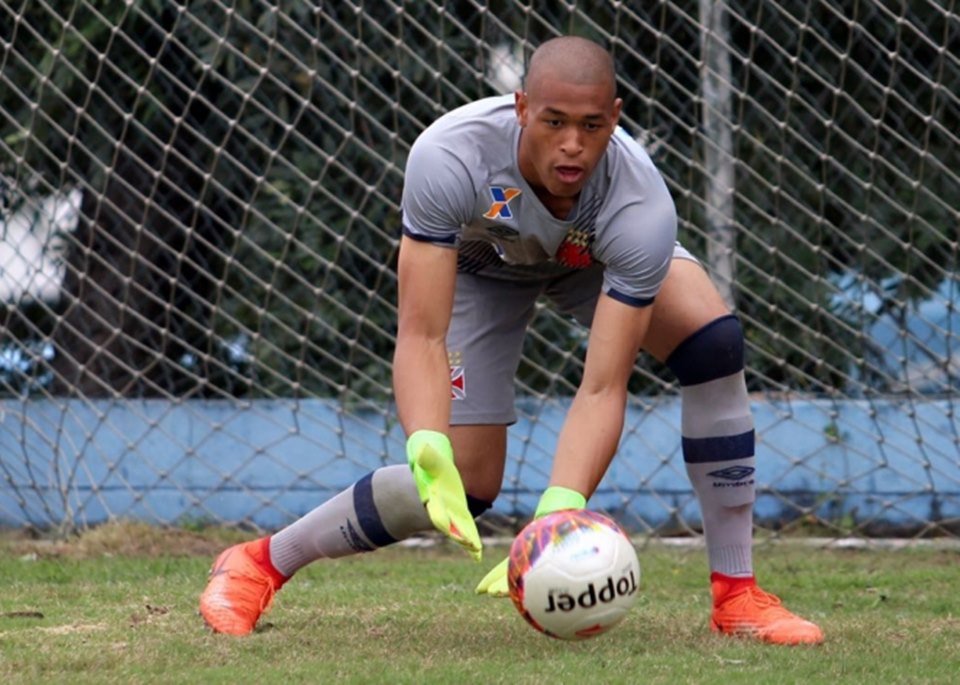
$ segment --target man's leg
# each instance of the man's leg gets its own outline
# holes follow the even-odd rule
[[[817,626],[786,611],[775,597],[757,588],[753,573],[752,558],[753,503],[755,498],[754,426],[744,377],[744,341],[740,323],[729,311],[701,266],[690,259],[675,259],[655,304],[653,318],[645,349],[669,366],[681,384],[683,454],[686,467],[700,505],[709,560],[714,604],[712,627],[722,632],[753,635],[765,641],[785,644],[820,643],[823,635]]]
[[[409,465],[403,464],[383,467],[372,472],[274,535],[227,548],[215,561],[208,584],[200,599],[200,611],[208,625],[217,632],[240,635],[250,633],[260,617],[268,608],[277,590],[301,568],[320,559],[331,559],[375,550],[416,534],[433,530],[433,525],[421,501]],[[491,506],[499,490],[499,483],[492,482],[496,475],[502,479],[504,454],[492,448],[499,442],[505,443],[505,426],[462,427],[451,430],[456,462],[463,478],[468,507],[474,516],[478,516]],[[480,482],[474,484],[470,479],[481,475]],[[477,458],[483,459],[484,465],[472,463]]]
[[[320,558],[335,558],[376,549],[434,527],[420,499],[409,465],[401,464],[388,466],[375,470],[274,535],[230,547],[221,554],[214,563],[207,586],[200,598],[200,612],[207,624],[216,632],[240,635],[250,633],[260,617],[269,607],[274,595],[297,570]]]
[[[374,471],[270,538],[270,560],[280,574],[288,578],[301,568],[321,558],[337,558],[357,553],[372,551],[419,533],[432,530],[433,526],[421,502],[409,467],[405,464],[386,466]],[[451,428],[449,436],[454,449],[454,458],[464,484],[471,512],[476,516],[489,508],[497,495],[502,478],[506,436],[505,426],[459,426]],[[498,442],[504,446],[497,451]]]
[[[276,593],[295,572],[314,561],[374,550],[421,532],[433,530],[433,525],[420,499],[410,468],[405,464],[379,468],[274,535],[228,548],[215,560],[207,586],[200,598],[200,611],[208,625],[216,631],[233,634],[250,634]],[[500,489],[504,467],[506,444],[506,425],[515,421],[512,381],[519,361],[522,339],[540,288],[538,284],[513,284],[463,275],[458,277],[453,316],[447,342],[451,364],[452,424],[449,435],[471,513],[476,517],[491,506]]]
[[[467,275],[459,275],[447,345],[451,369],[451,426],[448,433],[453,448],[454,460],[465,488],[470,512],[476,517],[490,507],[500,490],[506,453],[506,425],[516,420],[512,383],[519,360],[521,344],[540,287],[535,284],[519,285]],[[301,567],[321,558],[333,558],[369,551],[434,528],[419,499],[411,471],[405,464],[380,468],[269,539],[269,557],[278,572],[288,578]]]
[[[405,464],[382,467],[368,474],[351,486],[271,537],[269,549],[271,562],[281,575],[288,578],[301,568],[321,558],[334,558],[376,550],[419,533],[433,530],[433,526],[421,502],[409,467]],[[449,432],[455,461],[466,491],[469,509],[474,516],[478,516],[491,506],[499,491],[505,460],[506,426],[453,426]]]
[[[449,434],[454,450],[456,464],[463,480],[472,513],[477,516],[490,507],[498,495],[501,487],[505,465],[507,438],[507,425],[485,424],[481,425],[452,425]]]
[[[454,303],[453,316],[447,338],[448,354],[450,358],[452,387],[450,440],[472,511],[475,516],[491,506],[501,489],[507,449],[507,427],[516,421],[514,382],[528,325],[533,315],[536,300],[544,286],[535,282],[518,283],[460,274]]]
[[[686,466],[700,504],[711,571],[739,577],[752,576],[752,506],[754,499],[754,447],[753,422],[744,380],[742,331],[702,267],[689,259],[675,259],[654,307],[654,313],[645,349],[671,369],[681,384],[683,452]],[[717,473],[736,475],[737,479],[711,475]]]

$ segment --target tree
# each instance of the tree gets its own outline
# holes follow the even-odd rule
[[[16,181],[20,193],[76,186],[83,190],[82,221],[67,239],[65,293],[55,308],[26,305],[7,318],[7,334],[53,341],[52,392],[88,396],[336,396],[352,402],[379,404],[389,396],[402,171],[410,143],[438,114],[490,93],[490,46],[523,44],[526,52],[553,35],[576,32],[608,43],[617,63],[627,128],[645,139],[677,202],[683,242],[704,255],[703,144],[698,97],[698,2],[687,0],[638,7],[625,3],[527,3],[520,12],[516,2],[374,3],[184,3],[115,0],[101,3],[22,3],[0,9],[0,138],[8,162],[0,171]],[[945,163],[956,155],[959,79],[957,34],[934,5],[905,4],[896,18],[869,3],[844,20],[806,3],[729,2],[736,158],[737,303],[751,339],[751,387],[817,391],[887,389],[891,381],[863,333],[871,318],[910,306],[956,269],[957,173]],[[535,392],[564,392],[576,385],[583,335],[557,316],[537,317],[521,369],[521,386]],[[877,312],[852,304],[841,285],[853,278],[882,302]],[[641,393],[658,389],[658,379],[639,372],[630,389]]]

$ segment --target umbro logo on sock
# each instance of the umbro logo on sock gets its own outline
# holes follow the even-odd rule
[[[754,467],[738,465],[729,467],[719,470],[708,472],[707,475],[731,481],[741,481],[752,475],[755,471]]]
[[[354,551],[360,553],[373,551],[374,547],[367,543],[359,534],[352,524],[349,520],[346,523],[346,527],[340,526],[341,533],[348,544]]]

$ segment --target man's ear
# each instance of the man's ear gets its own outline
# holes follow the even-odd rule
[[[623,102],[621,98],[616,98],[614,102],[613,107],[612,128],[615,129],[618,124],[622,108]]]
[[[525,127],[527,124],[528,108],[527,96],[525,92],[521,90],[515,90],[515,109],[518,123],[521,127]]]

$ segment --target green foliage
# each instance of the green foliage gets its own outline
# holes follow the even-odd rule
[[[4,10],[0,36],[8,46],[0,98],[0,136],[7,161],[0,171],[15,179],[17,193],[48,193],[70,185],[84,188],[83,224],[70,242],[68,289],[84,306],[70,310],[65,333],[44,313],[33,335],[54,340],[56,377],[73,381],[59,390],[84,394],[334,396],[361,403],[387,398],[394,329],[395,261],[403,167],[410,143],[438,114],[493,91],[487,80],[490,45],[523,41],[526,49],[560,32],[581,33],[609,43],[617,61],[627,127],[644,132],[678,203],[683,241],[705,256],[703,145],[700,123],[698,3],[683,0],[641,10],[599,3],[589,11],[538,1],[519,13],[512,2],[368,3],[358,12],[352,3],[175,2],[114,0],[97,4],[25,3]],[[957,46],[946,15],[925,4],[904,7],[904,23],[944,42],[900,41],[900,23],[872,5],[858,10],[856,23],[814,16],[821,44],[774,17],[807,16],[807,3],[787,2],[775,16],[753,0],[731,4],[731,65],[736,93],[735,152],[738,307],[749,327],[756,389],[791,387],[821,394],[852,385],[851,365],[869,368],[879,355],[862,334],[870,320],[924,298],[957,267],[956,172],[945,166],[956,154],[957,110],[947,94],[960,91],[960,69],[944,56]],[[580,367],[565,356],[581,346],[580,334],[558,319],[542,318],[521,370],[521,384],[539,392],[575,386]],[[851,275],[882,304],[875,313],[851,306],[837,280]],[[120,329],[127,340],[102,354],[88,342]],[[886,379],[866,373],[860,382],[883,391]],[[639,378],[634,391],[656,390],[657,382]],[[142,319],[125,316],[120,304],[129,300]],[[86,362],[102,376],[85,384]],[[884,50],[898,52],[898,59],[878,59]]]

